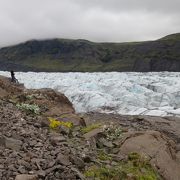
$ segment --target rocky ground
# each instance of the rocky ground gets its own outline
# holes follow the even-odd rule
[[[159,179],[176,180],[180,180],[180,119],[174,118],[168,118],[137,116],[119,116],[111,114],[109,115],[95,113],[81,114],[76,114],[72,105],[66,97],[62,94],[49,89],[35,90],[27,90],[21,85],[17,85],[10,82],[8,78],[0,77],[0,179],[5,180],[50,180],[67,179],[71,180],[76,179],[125,180],[154,180]]]

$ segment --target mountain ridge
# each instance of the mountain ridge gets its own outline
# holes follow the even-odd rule
[[[16,71],[59,72],[103,72],[120,71],[118,72],[127,71],[143,72],[152,71],[180,71],[180,54],[179,50],[180,46],[180,33],[176,33],[154,41],[131,42],[119,43],[99,43],[81,39],[74,40],[68,39],[60,39],[56,38],[44,40],[32,40],[12,46],[6,47],[0,49],[0,70],[4,70],[8,71],[12,69]]]

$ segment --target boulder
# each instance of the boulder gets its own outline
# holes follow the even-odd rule
[[[83,136],[86,140],[90,140],[89,139],[97,137],[97,135],[103,132],[103,129],[101,128],[95,128],[97,129],[93,129],[93,130],[89,132],[84,134]]]
[[[64,155],[60,153],[59,153],[57,157],[56,161],[60,164],[67,166],[71,164],[69,160],[69,157]]]
[[[152,166],[157,169],[164,179],[169,180],[179,180],[180,178],[180,173],[179,168],[180,170],[180,164],[177,160],[175,154],[175,150],[170,141],[163,135],[159,132],[155,131],[147,131],[145,132],[137,133],[135,132],[130,135],[123,143],[120,149],[119,155],[127,155],[132,152],[136,152],[144,155],[149,157],[151,159],[150,161]]]

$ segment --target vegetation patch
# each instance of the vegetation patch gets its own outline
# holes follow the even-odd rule
[[[22,103],[19,104],[20,103],[16,104],[16,107],[19,109],[30,112],[34,114],[39,114],[40,113],[40,109],[38,105],[34,104],[30,104]]]
[[[82,128],[81,131],[83,134],[87,133],[102,126],[102,124],[98,123],[96,124],[92,124]]]
[[[28,100],[32,100],[34,97],[33,93],[32,95],[27,95],[26,98]]]
[[[100,150],[98,153],[98,159],[103,160],[101,161],[112,160],[112,157],[106,153],[105,152],[104,150]]]
[[[86,178],[90,178],[100,180],[115,180],[122,179],[120,180],[126,179],[127,176],[126,175],[123,171],[117,171],[117,169],[115,168],[108,168],[104,166],[102,167],[92,166],[89,170],[84,173],[84,174]]]
[[[100,166],[93,166],[88,169],[84,174],[86,178],[91,178],[101,180],[120,180],[118,179],[125,180],[129,179],[138,180],[157,180],[161,179],[160,177],[151,166],[148,159],[136,153],[131,153],[129,156],[128,160],[124,162],[121,162],[117,165],[108,167],[104,165]]]
[[[120,137],[121,137],[122,133],[122,131],[121,127],[117,127],[109,126],[107,127],[106,128],[105,126],[104,131],[106,135],[107,140],[113,141],[114,140]]]

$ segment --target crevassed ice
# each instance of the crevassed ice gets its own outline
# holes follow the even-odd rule
[[[171,72],[145,73],[136,73],[132,72],[126,73],[113,72],[107,73],[41,73],[27,72],[29,73],[16,72],[16,76],[19,82],[23,83],[28,88],[38,89],[41,88],[51,88],[59,91],[65,94],[70,100],[73,104],[77,112],[83,112],[96,111],[100,112],[113,113],[135,115],[151,115],[155,116],[180,115],[180,73]],[[0,74],[6,76],[10,76],[10,72],[0,72]]]

